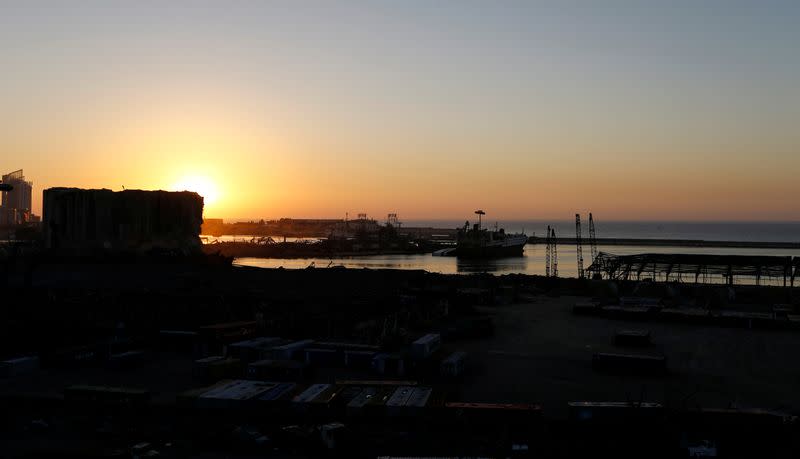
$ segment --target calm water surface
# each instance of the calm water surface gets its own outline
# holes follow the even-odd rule
[[[339,258],[282,259],[262,258],[240,258],[235,260],[235,265],[274,268],[301,269],[313,264],[317,267],[325,267],[329,265],[340,265],[350,268],[365,268],[418,269],[446,274],[483,272],[499,274],[519,273],[541,275],[545,274],[545,246],[528,244],[523,256],[486,260],[467,260],[454,257],[440,257],[429,254],[415,255],[385,255]],[[740,255],[800,256],[800,249],[766,249],[671,247],[616,246],[598,246],[598,250],[619,255],[643,253],[676,253]],[[577,252],[575,246],[561,244],[558,248],[559,274],[562,277],[577,277]],[[583,249],[584,266],[588,268],[590,258],[589,247]]]

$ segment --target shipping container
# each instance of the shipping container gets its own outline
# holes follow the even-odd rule
[[[276,360],[291,360],[303,355],[301,351],[313,344],[314,340],[309,339],[305,340],[297,341],[272,348],[272,358]]]
[[[390,354],[382,353],[374,356],[372,362],[373,369],[378,373],[382,375],[388,375],[403,376],[405,373],[405,363],[403,357],[399,354]]]
[[[286,341],[276,337],[263,337],[232,343],[226,346],[225,352],[226,356],[237,358],[245,362],[250,362],[267,359],[271,357],[273,348],[287,343]]]
[[[309,402],[318,396],[326,390],[334,386],[330,384],[313,384],[305,390],[293,398],[293,401],[297,403],[305,403]]]
[[[332,450],[336,449],[344,441],[346,441],[346,436],[347,430],[345,424],[336,422],[338,423],[331,423],[325,424],[320,427],[320,435],[322,443],[327,449]]]
[[[305,416],[312,416],[325,415],[329,413],[334,399],[341,388],[331,384],[314,384],[293,398],[292,405],[294,411]]]
[[[363,388],[362,392],[351,400],[346,407],[346,414],[349,416],[383,416],[386,412],[386,403],[396,390],[394,386],[369,386]]]
[[[442,361],[440,365],[440,376],[447,377],[456,378],[463,375],[465,367],[467,353],[460,351],[458,351],[451,354]]]
[[[378,394],[378,389],[375,387],[364,387],[359,394],[352,399],[346,406],[348,415],[355,415],[359,414],[366,404],[374,397]]]
[[[363,387],[359,386],[342,386],[342,389],[337,393],[336,403],[337,407],[344,407],[363,392]]]
[[[328,408],[335,399],[340,391],[344,388],[336,385],[331,385],[312,399],[309,403],[321,406]]]
[[[387,407],[400,407],[405,406],[408,401],[412,395],[414,388],[413,386],[401,386],[396,389],[387,401],[386,404]]]
[[[569,418],[574,421],[584,421],[597,420],[608,421],[621,420],[633,418],[655,418],[663,415],[663,408],[661,404],[644,402],[640,403],[626,402],[568,402]]]
[[[268,382],[248,380],[232,380],[227,384],[219,387],[215,387],[203,393],[199,398],[218,399],[245,400],[253,398],[268,390],[278,385],[274,382]]]
[[[438,350],[441,345],[441,336],[437,333],[430,333],[414,341],[411,346],[411,352],[413,357],[417,359],[423,359],[427,358],[437,350]]]
[[[373,357],[375,356],[376,352],[370,351],[351,351],[349,350],[344,352],[344,363],[347,368],[368,369],[371,367]]]
[[[287,383],[285,382],[276,384],[276,386],[270,389],[258,397],[258,401],[271,402],[286,401],[297,387],[297,383]]]
[[[416,387],[413,392],[406,404],[407,407],[415,408],[419,409],[423,408],[427,405],[430,398],[433,392],[433,389],[429,387]]]
[[[278,383],[247,380],[234,380],[227,384],[213,388],[199,396],[197,400],[199,406],[213,408],[231,408],[241,406],[241,403],[257,398],[265,392],[275,387]]]
[[[306,363],[322,367],[330,367],[341,366],[343,363],[343,357],[337,350],[331,349],[323,349],[314,347],[316,348],[306,348],[304,351]]]
[[[375,395],[371,397],[363,407],[360,414],[372,416],[383,416],[386,412],[386,403],[392,395],[396,389],[388,386],[384,387],[376,386],[377,391]]]
[[[7,360],[0,362],[0,377],[13,377],[36,371],[40,368],[39,358],[36,356],[27,356]]]
[[[318,348],[335,349],[343,352],[352,351],[371,352],[375,353],[379,351],[380,347],[375,345],[371,345],[358,343],[336,342],[329,342],[316,342],[314,346]]]
[[[389,415],[397,415],[402,414],[405,408],[415,389],[413,386],[402,386],[395,389],[395,390],[386,402],[387,411]]]
[[[231,380],[221,380],[209,386],[189,390],[179,393],[176,398],[178,404],[185,406],[193,406],[196,404],[196,400],[205,393],[217,388],[223,387],[234,381]]]

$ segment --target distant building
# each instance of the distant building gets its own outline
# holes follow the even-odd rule
[[[218,237],[222,235],[224,227],[224,223],[223,219],[219,218],[204,218],[203,223],[201,227],[201,234],[206,235],[210,235]]]
[[[117,192],[105,189],[50,188],[44,191],[43,204],[43,227],[45,244],[47,248],[76,253],[99,251],[148,251],[152,249],[178,250],[187,253],[200,251],[200,230],[202,222],[203,198],[195,192],[179,192],[128,190]]]
[[[9,185],[14,188],[9,191],[2,191],[2,200],[0,203],[0,226],[11,226],[24,224],[32,221],[32,182],[26,181],[22,169],[2,176],[2,184]]]

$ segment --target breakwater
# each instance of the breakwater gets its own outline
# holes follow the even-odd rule
[[[629,238],[596,238],[597,245],[618,246],[661,247],[691,247],[714,248],[753,248],[776,249],[800,249],[800,242],[780,242],[758,241],[722,241],[708,240],[672,239]],[[575,245],[577,240],[573,237],[559,237],[556,244],[563,245]],[[529,244],[546,244],[546,238],[538,237],[529,237]],[[583,243],[588,246],[589,242],[587,238],[583,238]]]

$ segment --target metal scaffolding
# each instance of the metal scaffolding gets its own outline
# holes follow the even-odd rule
[[[663,254],[651,253],[620,256],[601,252],[588,270],[603,274],[606,279],[618,280],[641,279],[644,273],[659,281],[683,281],[687,278],[695,283],[706,283],[715,279],[719,279],[730,285],[734,284],[736,279],[749,280],[760,286],[766,279],[769,283],[787,286],[794,286],[794,280],[800,272],[800,257],[724,255],[682,254]]]
[[[596,238],[596,232],[592,213],[590,211],[589,216],[589,238],[591,254],[591,260],[590,264],[594,263],[596,259],[598,254]]]
[[[558,277],[558,257],[557,248],[558,244],[555,231],[554,229],[551,229],[551,238],[550,236],[552,246],[551,253],[551,273],[552,277]]]
[[[546,242],[545,265],[545,276],[550,278],[551,266],[551,229],[548,224],[546,235]]]
[[[580,216],[577,212],[575,215],[576,237],[577,258],[577,262],[578,278],[582,279],[585,277],[582,250],[582,233]]]

